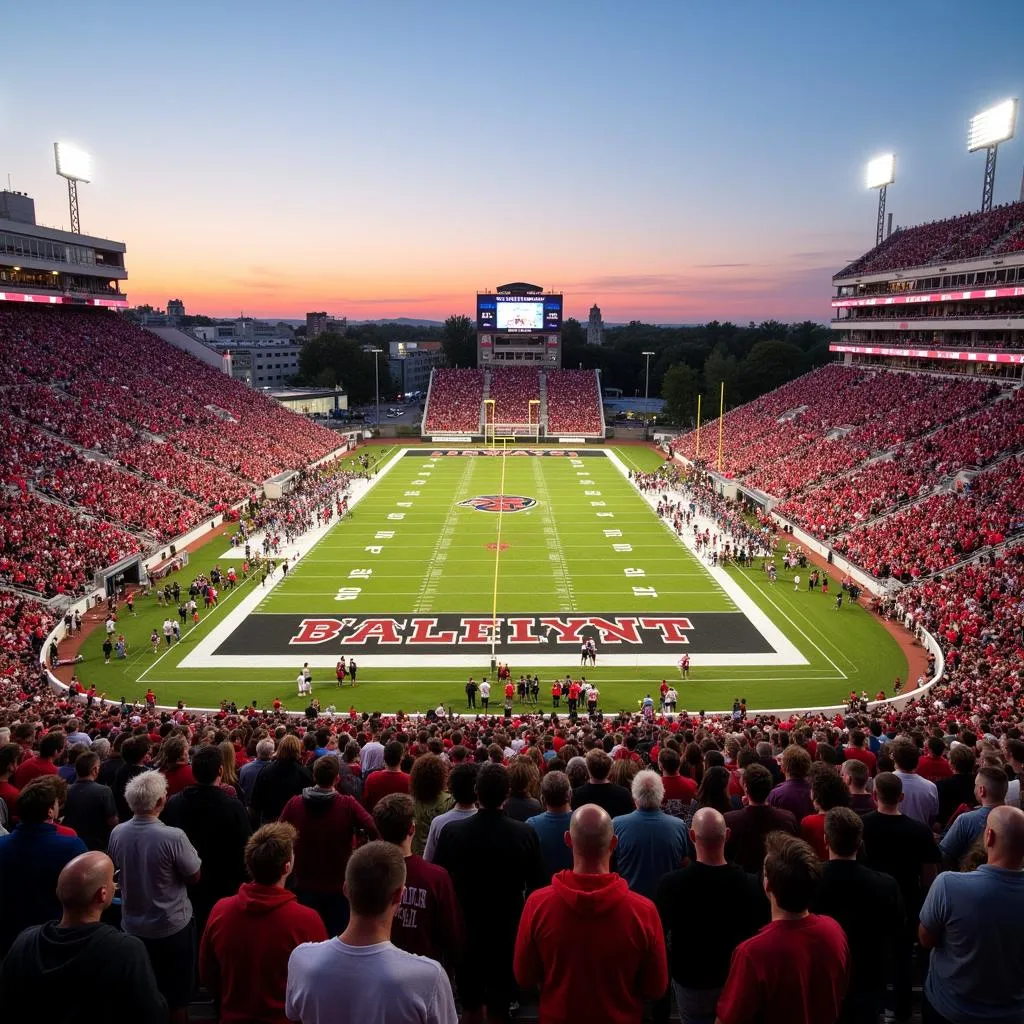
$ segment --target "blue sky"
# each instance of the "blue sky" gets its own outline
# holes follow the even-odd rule
[[[889,148],[897,153],[897,181],[888,194],[896,224],[909,224],[978,208],[984,157],[966,153],[967,120],[1000,98],[1024,95],[1024,2],[993,0],[981,9],[965,3],[516,3],[262,3],[74,4],[57,1],[5,11],[5,58],[0,67],[0,179],[35,195],[41,222],[67,224],[66,196],[52,171],[52,141],[77,141],[96,156],[96,181],[82,188],[82,228],[127,241],[131,299],[160,303],[179,295],[190,309],[295,316],[315,308],[353,316],[440,315],[470,310],[474,291],[521,278],[566,291],[568,311],[580,316],[596,300],[609,320],[827,319],[830,274],[873,242],[875,196],[862,188],[865,161]],[[1024,148],[1019,137],[1000,149],[996,202],[1018,197]]]

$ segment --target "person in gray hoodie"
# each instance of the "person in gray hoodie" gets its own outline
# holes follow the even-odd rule
[[[13,1021],[35,1019],[43,1012],[48,1024],[75,1024],[86,1019],[101,1020],[108,1024],[135,1023],[160,1024],[168,1019],[168,1006],[159,991],[146,949],[140,940],[101,922],[102,913],[109,907],[115,895],[114,864],[106,854],[94,851],[79,855],[67,863],[58,877],[57,895],[62,907],[61,919],[27,928],[16,938],[0,969],[0,1002],[6,1019]],[[84,1006],[78,995],[88,1001]]]

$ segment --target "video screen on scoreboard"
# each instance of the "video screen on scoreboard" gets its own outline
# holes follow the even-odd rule
[[[478,295],[477,320],[478,331],[511,334],[533,334],[552,333],[560,331],[562,318],[562,295],[493,295]]]

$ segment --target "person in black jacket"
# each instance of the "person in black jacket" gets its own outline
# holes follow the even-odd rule
[[[466,921],[465,957],[455,976],[466,1013],[477,1014],[486,1005],[489,1019],[506,1020],[515,989],[512,967],[516,934],[527,894],[548,884],[537,834],[530,826],[509,818],[501,808],[510,790],[507,770],[501,764],[487,763],[480,768],[475,782],[479,812],[465,820],[449,822],[441,833],[434,861],[450,873]]]
[[[250,810],[255,824],[261,825],[277,820],[288,800],[293,796],[300,795],[305,789],[314,785],[312,773],[301,762],[303,748],[297,736],[289,734],[283,737],[271,763],[257,778],[252,791]]]
[[[27,928],[17,937],[0,969],[0,1002],[7,1020],[29,1020],[38,1017],[43,1004],[48,1024],[76,1024],[85,1019],[101,1020],[110,1024],[133,1024],[140,1021],[159,1024],[168,1020],[168,1006],[158,989],[146,949],[140,940],[101,922],[101,917],[115,896],[114,865],[102,852],[86,852],[68,862],[58,876],[57,895],[62,907],[61,919]]]
[[[571,805],[573,810],[588,803],[593,803],[603,808],[613,818],[634,812],[635,807],[630,790],[608,781],[613,761],[607,753],[599,749],[592,749],[587,754],[585,759],[589,775],[589,781],[575,789],[572,794]]]
[[[197,927],[197,934],[201,934],[213,905],[220,899],[235,894],[246,879],[244,863],[244,849],[251,832],[248,817],[241,801],[217,785],[224,767],[219,746],[209,745],[200,748],[193,754],[191,764],[196,784],[187,787],[168,801],[162,817],[166,825],[183,830],[202,860],[201,877],[189,890]]]
[[[814,912],[832,917],[843,927],[850,948],[851,970],[849,984],[838,1024],[875,1024],[883,1008],[887,985],[898,949],[906,930],[904,907],[899,885],[892,876],[867,868],[857,860],[864,829],[863,818],[849,808],[839,807],[827,811],[824,832],[829,859],[823,868],[817,896],[812,906]]]
[[[147,737],[143,736],[133,736],[124,741],[121,746],[121,764],[115,773],[112,788],[119,821],[123,823],[129,821],[133,816],[124,796],[128,783],[136,776],[148,770],[142,763],[149,752],[150,743]]]

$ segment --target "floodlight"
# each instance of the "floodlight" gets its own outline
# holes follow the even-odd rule
[[[69,180],[87,182],[91,181],[92,171],[92,160],[90,155],[75,145],[64,142],[54,142],[56,169],[57,174]]]
[[[970,152],[993,147],[1014,137],[1018,100],[1015,98],[1004,101],[974,116],[969,123],[968,150]]]
[[[883,187],[895,181],[895,159],[894,154],[890,153],[876,157],[868,162],[866,176],[866,188],[871,189]]]

